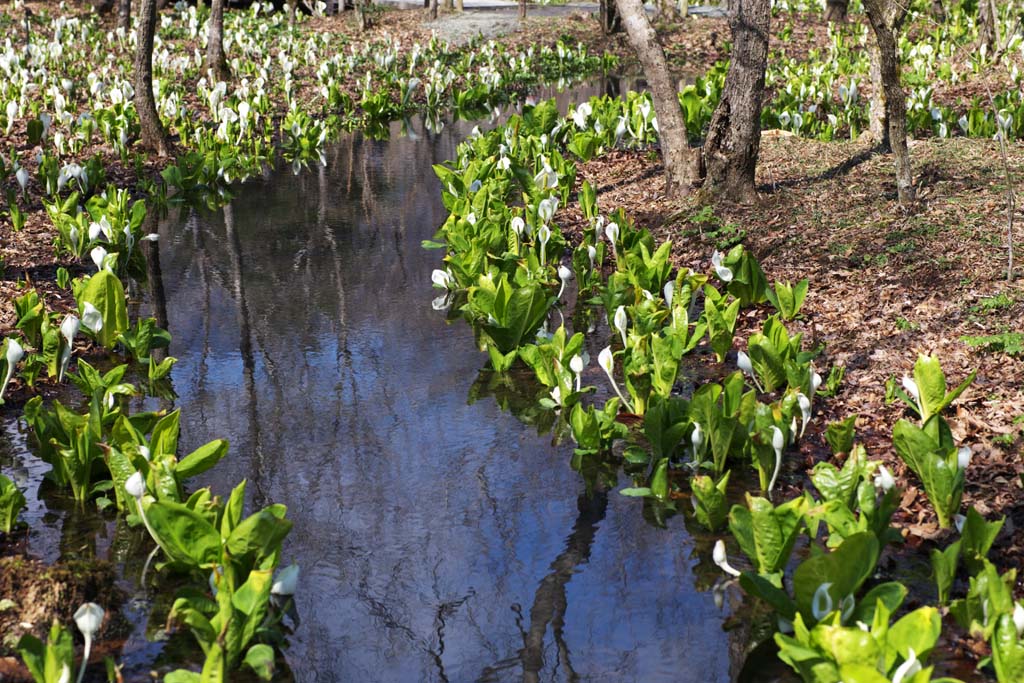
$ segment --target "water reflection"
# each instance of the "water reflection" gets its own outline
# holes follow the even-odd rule
[[[431,307],[430,273],[439,254],[420,248],[446,216],[430,166],[452,157],[473,124],[451,123],[435,136],[413,121],[416,136],[375,142],[354,134],[329,149],[327,166],[299,174],[275,171],[240,188],[234,201],[219,212],[183,212],[160,224],[159,253],[150,254],[151,298],[173,335],[175,405],[182,409],[182,452],[222,436],[231,440],[231,453],[204,481],[223,494],[244,477],[251,505],[285,502],[296,525],[285,546],[285,560],[300,562],[304,575],[297,599],[301,622],[287,656],[297,681],[467,681],[556,680],[729,681],[731,644],[710,594],[693,590],[692,543],[677,516],[664,531],[644,523],[638,502],[608,490],[608,470],[599,464],[576,463],[578,470],[599,472],[584,479],[573,468],[572,444],[553,445],[502,407],[522,403],[479,369],[485,362],[465,325],[451,327]],[[129,670],[142,674],[152,663],[153,646],[143,645],[144,626],[130,641],[148,656],[131,655]],[[100,541],[87,552],[108,557],[112,541]],[[135,554],[125,574],[137,578],[144,560]],[[599,87],[562,99],[575,102],[602,91]],[[114,545],[131,549],[133,536]]]

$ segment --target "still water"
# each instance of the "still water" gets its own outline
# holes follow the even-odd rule
[[[246,477],[251,504],[285,503],[295,526],[285,545],[284,564],[295,560],[303,570],[297,604],[301,620],[286,654],[297,681],[729,681],[735,673],[737,636],[722,630],[723,615],[695,575],[694,543],[677,516],[663,530],[644,522],[639,501],[598,489],[588,495],[582,478],[570,466],[572,443],[553,444],[487,398],[470,403],[468,396],[486,360],[464,324],[449,325],[431,306],[430,274],[441,254],[420,248],[446,216],[431,165],[451,158],[473,124],[453,123],[433,135],[414,122],[410,135],[377,142],[353,134],[329,149],[326,165],[294,175],[288,167],[242,185],[230,205],[215,212],[185,211],[161,223],[159,246],[169,328],[173,335],[175,406],[182,408],[182,453],[217,437],[230,439],[231,453],[202,481],[222,493]],[[59,555],[44,527],[32,541],[32,551],[53,560]],[[30,514],[53,521],[61,515],[39,509]],[[153,654],[139,636],[134,646]],[[592,94],[566,96],[566,104]]]

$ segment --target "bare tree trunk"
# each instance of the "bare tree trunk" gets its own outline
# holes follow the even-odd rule
[[[464,11],[464,1],[462,0],[455,0],[455,10],[460,13]]]
[[[687,132],[676,90],[670,77],[663,49],[647,16],[641,0],[615,0],[622,24],[643,68],[644,74],[650,86],[655,112],[658,120],[660,144],[666,176],[666,195],[673,198],[681,197],[688,193],[700,179],[700,151],[689,147]]]
[[[295,25],[298,0],[287,0],[288,12],[288,18],[289,26],[293,26]]]
[[[454,9],[454,5],[453,0],[444,0],[444,6],[443,4],[444,9],[448,11],[452,11]]]
[[[993,54],[995,49],[1000,44],[1000,39],[998,23],[998,10],[996,6],[995,0],[978,0],[978,28],[980,45],[984,45],[989,55]]]
[[[438,0],[427,0],[429,8],[429,16],[431,20],[436,20],[438,16]]]
[[[600,0],[599,9],[600,22],[602,30],[606,35],[617,33],[622,31],[622,23],[614,0]]]
[[[142,145],[162,157],[167,155],[169,144],[157,111],[153,91],[152,68],[152,59],[156,18],[156,0],[140,0],[137,33],[137,45],[134,64],[134,102],[140,123]]]
[[[364,5],[367,0],[355,0],[354,5],[354,9],[357,21],[358,28],[361,32],[367,30],[367,20]]]
[[[914,190],[912,182],[912,170],[907,143],[907,130],[905,94],[900,84],[900,67],[898,62],[896,37],[906,15],[906,8],[900,0],[864,0],[864,7],[874,32],[878,49],[880,73],[885,116],[890,146],[894,158],[898,198],[901,205],[906,207],[914,202]]]
[[[231,78],[224,52],[223,41],[223,29],[226,0],[212,0],[211,11],[208,27],[208,41],[206,59],[207,69],[213,72],[214,76],[217,80],[227,80]]]
[[[126,32],[130,30],[131,20],[131,0],[118,0],[118,12],[117,27],[122,29]]]
[[[847,17],[849,0],[827,0],[825,18],[827,22],[841,23],[845,23]]]
[[[947,16],[942,1],[943,0],[932,0],[931,5],[933,19],[938,23],[942,24],[946,22]]]
[[[756,198],[755,175],[760,139],[760,119],[767,61],[770,23],[770,0],[730,0],[730,22],[733,40],[733,49],[721,99],[713,115],[703,150],[706,177],[704,188],[736,201],[749,201]]]
[[[527,12],[527,4],[526,0],[519,0],[518,7],[519,12],[518,17],[521,20],[525,20]]]
[[[869,105],[869,130],[873,141],[888,151],[889,147],[889,138],[885,110],[884,86],[882,82],[878,41],[870,41],[868,45],[869,57],[869,74],[872,85],[872,93]]]

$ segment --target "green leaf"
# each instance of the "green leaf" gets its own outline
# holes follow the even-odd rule
[[[25,507],[26,499],[18,487],[7,477],[0,473],[0,531],[9,535],[14,526],[19,512]]]
[[[716,484],[711,477],[702,475],[694,477],[691,481],[691,485],[694,498],[694,509],[697,520],[712,532],[716,531],[724,525],[728,516],[726,490],[728,483],[730,472],[727,471]]]
[[[856,420],[860,416],[853,414],[843,420],[831,423],[826,427],[825,438],[835,455],[850,453],[853,446]]]
[[[172,561],[197,569],[211,566],[219,561],[221,553],[221,538],[213,526],[200,514],[179,503],[164,500],[150,503],[145,510],[146,516],[158,539],[161,546]]]
[[[176,409],[159,420],[153,428],[150,439],[151,459],[161,455],[176,455],[180,427],[180,409]]]
[[[773,608],[778,615],[792,622],[796,614],[796,605],[786,592],[777,586],[768,579],[752,572],[743,572],[739,578],[741,586],[746,592],[763,600]]]
[[[119,335],[129,328],[124,287],[119,279],[112,273],[106,270],[102,270],[90,278],[85,284],[80,296],[78,297],[79,313],[81,315],[85,303],[90,303],[100,312],[102,319],[102,329],[95,334],[97,341],[107,349],[112,349]]]
[[[37,145],[41,141],[44,129],[44,126],[41,120],[37,118],[32,118],[27,123],[27,132],[29,144],[33,146]]]
[[[858,621],[868,624],[873,623],[880,603],[886,615],[893,613],[903,604],[908,592],[907,588],[901,583],[897,581],[891,581],[874,586],[859,600],[852,618],[852,623]]]
[[[206,653],[206,657],[202,671],[200,675],[200,683],[227,683],[228,679],[227,674],[228,664],[226,660],[226,654],[218,643],[214,643]]]
[[[249,648],[243,661],[243,663],[254,671],[261,680],[271,680],[273,676],[275,657],[273,648],[266,644],[256,644]]]
[[[904,660],[909,658],[911,648],[919,659],[926,661],[938,638],[941,630],[941,617],[937,608],[927,606],[918,609],[904,616],[889,628],[887,636],[887,642],[890,648],[895,649]]]
[[[802,525],[806,502],[803,497],[790,500],[775,507],[766,499],[747,494],[747,507],[734,505],[729,516],[729,527],[741,548],[761,574],[770,574],[780,571],[785,567]]]
[[[952,543],[943,550],[933,549],[930,555],[933,575],[936,583],[939,603],[943,605],[947,604],[950,591],[956,575],[961,548],[962,539]]]
[[[668,499],[670,490],[668,478],[668,458],[662,458],[657,464],[651,479],[651,493],[659,500],[664,501]]]
[[[225,544],[226,549],[230,555],[239,558],[253,553],[255,562],[276,552],[279,548],[281,543],[292,527],[292,522],[284,518],[287,507],[277,504],[263,509],[240,522],[232,531]]]
[[[179,481],[196,476],[208,470],[218,463],[228,452],[229,444],[227,440],[218,439],[201,446],[180,461],[174,469]]]
[[[827,590],[832,602],[832,610],[839,610],[841,602],[849,596],[855,596],[861,585],[874,571],[880,551],[878,541],[872,533],[864,532],[850,535],[832,552],[813,556],[801,563],[795,571],[793,581],[795,601],[804,619],[811,623],[815,621],[812,606],[814,595],[823,584],[832,584]]]
[[[1005,518],[988,523],[972,506],[968,509],[961,536],[963,559],[968,570],[971,574],[975,574],[982,570],[983,564],[994,541],[1002,528]]]
[[[992,655],[992,661],[998,681],[1005,683],[1016,681],[1024,681],[1024,645],[1018,636],[1017,630],[1011,615],[1004,614],[999,617],[993,638],[991,639]]]

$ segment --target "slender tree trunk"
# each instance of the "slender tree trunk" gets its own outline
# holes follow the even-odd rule
[[[158,114],[153,92],[152,69],[152,59],[156,18],[156,0],[140,0],[137,33],[137,45],[134,66],[134,102],[140,122],[142,146],[154,151],[161,157],[167,155],[169,143]]]
[[[355,0],[354,9],[356,16],[358,28],[361,32],[367,30],[367,22],[364,4],[368,0]]]
[[[444,0],[443,8],[448,11],[452,11],[454,9],[454,5],[453,0]]]
[[[896,37],[906,15],[906,7],[898,0],[864,0],[864,6],[876,38],[879,58],[879,67],[889,143],[894,159],[898,198],[901,205],[905,207],[914,202],[914,190],[912,180],[912,170],[907,142],[907,130],[905,94],[901,86]]]
[[[464,1],[462,0],[455,0],[455,11],[460,12],[460,13],[464,11]]]
[[[731,59],[721,99],[713,115],[703,150],[706,177],[704,188],[736,201],[749,201],[756,198],[755,175],[760,139],[760,120],[768,51],[770,19],[770,0],[730,0],[730,20],[733,42]]]
[[[882,81],[878,41],[870,41],[868,45],[869,57],[869,75],[872,85],[872,93],[869,105],[869,130],[873,141],[888,151],[890,147],[885,108],[884,86]]]
[[[846,22],[848,11],[849,0],[827,0],[825,18],[827,22],[842,23]]]
[[[615,0],[622,24],[643,68],[644,74],[650,86],[654,107],[658,122],[660,143],[666,176],[666,195],[675,199],[688,193],[700,179],[700,151],[689,147],[687,132],[676,90],[670,77],[663,50],[647,16],[641,0]]]
[[[984,45],[989,55],[993,54],[995,49],[1000,44],[1000,39],[998,23],[998,11],[995,0],[978,0],[978,28],[980,45]]]
[[[600,22],[602,30],[606,35],[617,33],[622,31],[622,23],[614,0],[600,0],[599,9]]]
[[[429,8],[429,16],[431,20],[436,20],[438,16],[438,0],[427,0]]]
[[[230,74],[224,52],[223,39],[224,27],[224,13],[226,0],[212,0],[211,11],[208,27],[208,41],[206,59],[207,69],[213,72],[214,76],[217,80],[228,80]]]
[[[288,18],[289,26],[293,26],[295,25],[298,0],[287,0],[288,12]]]
[[[131,0],[117,0],[118,8],[118,12],[117,27],[122,29],[126,32],[130,30],[131,20],[131,8],[132,4]]]
[[[519,0],[518,5],[518,18],[521,20],[525,20],[527,12],[527,4],[526,0]]]

